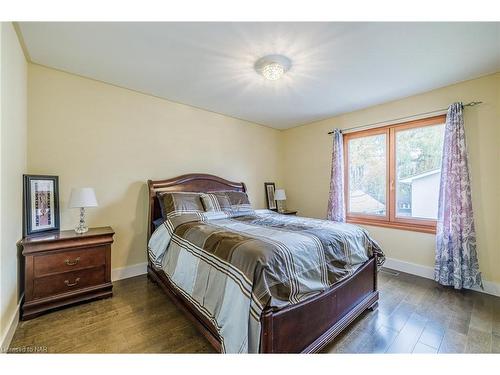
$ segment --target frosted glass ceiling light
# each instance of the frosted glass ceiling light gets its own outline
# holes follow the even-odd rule
[[[266,79],[271,80],[276,80],[281,78],[284,72],[284,70],[283,66],[277,63],[270,63],[266,65],[265,65],[262,70],[262,74]]]
[[[265,78],[268,80],[274,81],[279,79],[290,69],[291,65],[290,59],[284,56],[280,55],[270,55],[260,58],[255,64],[255,70]]]

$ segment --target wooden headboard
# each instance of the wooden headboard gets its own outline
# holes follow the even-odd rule
[[[220,177],[208,174],[186,174],[175,178],[160,180],[148,180],[149,196],[149,224],[148,239],[154,230],[154,226],[153,222],[157,219],[161,217],[161,212],[158,200],[156,196],[156,192],[200,192],[223,191],[235,191],[246,192],[246,187],[244,183],[231,182]]]

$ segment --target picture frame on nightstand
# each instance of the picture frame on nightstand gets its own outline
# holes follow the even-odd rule
[[[41,233],[45,233],[59,231],[60,227],[59,199],[58,176],[38,175],[23,175],[23,236],[29,236]]]

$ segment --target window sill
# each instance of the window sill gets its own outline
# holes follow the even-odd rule
[[[374,220],[362,218],[348,217],[346,221],[348,222],[346,223],[365,225],[382,227],[394,229],[426,233],[431,234],[436,234],[436,225],[426,225],[409,223],[397,222],[391,222],[378,220]]]

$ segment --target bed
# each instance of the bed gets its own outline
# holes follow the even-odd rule
[[[160,227],[174,237],[170,238],[168,247],[173,247],[178,242],[177,248],[186,247],[186,241],[175,234],[172,225],[177,217],[160,224],[163,220],[158,193],[172,193],[195,192],[203,193],[220,192],[246,192],[246,184],[233,182],[208,174],[187,174],[176,178],[161,180],[149,180],[148,278],[159,285],[172,300],[187,316],[218,352],[300,353],[311,353],[320,351],[365,310],[376,308],[379,295],[377,289],[377,264],[381,264],[383,254],[376,244],[358,264],[348,272],[315,293],[303,293],[291,303],[286,303],[278,298],[260,298],[267,293],[258,293],[258,298],[250,291],[249,299],[239,298],[241,291],[226,295],[223,300],[232,301],[234,312],[227,313],[228,307],[215,306],[212,310],[217,310],[217,319],[198,303],[206,297],[195,299],[192,294],[200,293],[195,291],[189,292],[172,276],[174,272],[183,280],[195,280],[191,273],[198,272],[205,273],[206,280],[210,280],[211,294],[217,293],[217,285],[226,285],[229,278],[217,283],[210,270],[191,271],[190,257],[169,250],[162,253],[162,261],[158,262],[150,247],[154,239],[158,242]],[[248,249],[252,243],[248,238],[248,230],[267,231],[279,237],[286,226],[305,227],[316,227],[318,233],[328,233],[321,225],[330,225],[324,221],[301,218],[292,218],[264,211],[255,213],[251,216],[242,216],[231,219],[201,220],[197,222],[174,224],[176,228],[190,227],[183,232],[195,233],[194,238],[214,227],[226,237],[234,233],[241,241],[245,240]],[[233,344],[227,334],[221,331],[221,327],[228,332],[247,331],[245,346],[238,341]],[[175,254],[176,262],[181,264],[183,269],[170,272],[165,268],[169,262],[166,258]],[[280,294],[281,284],[275,287],[276,281],[261,284],[277,289],[267,294]],[[236,315],[244,313],[254,317],[243,323]],[[343,224],[342,231],[354,231],[353,227]],[[228,286],[220,288],[220,293],[227,293]],[[256,273],[252,268],[249,272],[250,277]],[[364,243],[370,242],[370,238],[363,238]],[[309,234],[300,238],[310,238]],[[220,261],[219,257],[210,259]],[[356,253],[351,249],[348,254]],[[257,236],[252,234],[250,240]],[[289,239],[290,234],[283,237]]]

